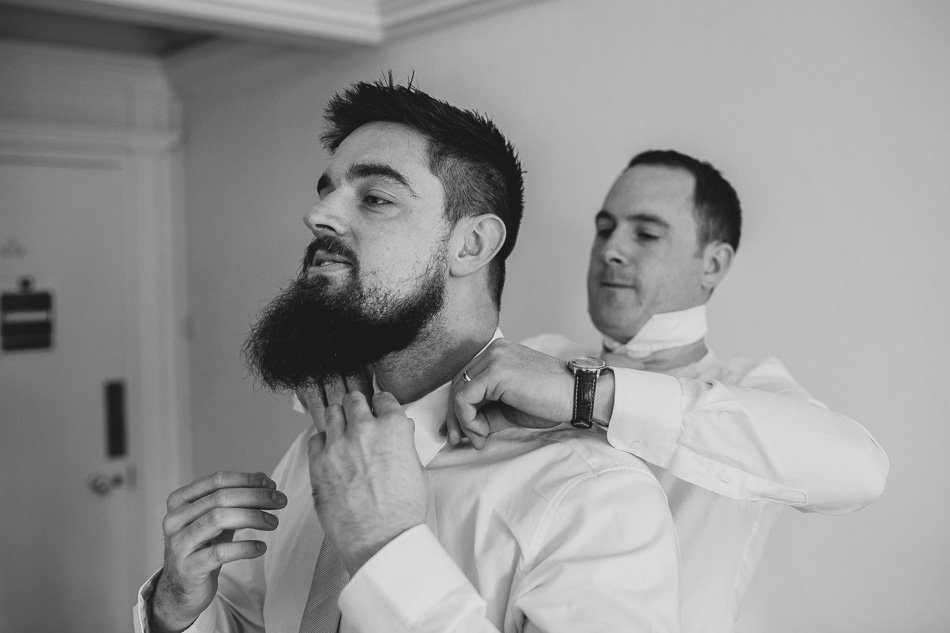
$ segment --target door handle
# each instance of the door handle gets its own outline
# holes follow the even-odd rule
[[[111,475],[103,473],[96,473],[89,476],[88,483],[89,487],[97,494],[101,496],[105,496],[113,489],[121,486],[124,480],[122,475],[118,473]]]

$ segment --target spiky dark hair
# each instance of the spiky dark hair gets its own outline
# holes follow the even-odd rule
[[[474,110],[461,109],[434,98],[413,85],[413,77],[404,85],[395,84],[391,71],[375,82],[358,82],[333,97],[326,106],[325,117],[327,128],[322,138],[325,148],[332,153],[351,134],[361,126],[375,122],[391,122],[409,126],[428,139],[428,168],[440,180],[446,195],[446,217],[453,224],[463,217],[487,213],[497,215],[507,228],[505,242],[489,266],[489,282],[495,305],[499,305],[505,277],[505,260],[514,248],[523,212],[523,172],[516,150],[490,119]]]

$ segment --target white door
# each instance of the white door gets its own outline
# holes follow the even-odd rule
[[[132,548],[138,546],[130,532],[137,500],[131,456],[107,457],[104,385],[110,381],[133,381],[128,351],[133,333],[130,318],[130,225],[122,162],[105,158],[22,155],[0,151],[0,290],[13,291],[22,275],[33,277],[35,289],[52,291],[54,308],[53,348],[34,351],[0,351],[0,513],[4,538],[0,539],[0,632],[116,633],[131,629],[131,608],[140,578],[132,579]],[[136,433],[134,412],[127,405],[127,433]],[[89,483],[98,474],[98,493]]]

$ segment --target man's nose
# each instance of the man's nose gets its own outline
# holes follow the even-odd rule
[[[605,263],[615,265],[626,265],[632,257],[631,245],[619,235],[619,231],[614,231],[603,246],[602,251],[602,258]]]
[[[330,193],[316,203],[304,216],[305,225],[314,233],[330,231],[337,234],[344,233],[345,225],[341,205],[341,196]]]

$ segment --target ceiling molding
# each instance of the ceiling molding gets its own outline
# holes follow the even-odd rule
[[[336,56],[361,47],[375,47],[387,42],[542,0],[2,0],[6,4],[110,20],[169,27],[218,35],[220,39],[194,45],[164,58],[164,68],[176,90],[186,93],[229,85],[248,79],[259,79],[291,73],[312,66],[315,56]]]
[[[384,37],[378,9],[374,0],[229,0],[87,0],[100,4],[130,9],[239,27],[257,29],[293,36],[303,36],[329,39],[358,44],[380,44]]]
[[[540,0],[379,0],[379,9],[382,21],[385,41],[390,41],[452,24],[535,2]]]
[[[331,42],[354,45],[379,45],[389,40],[540,0],[3,0],[5,4],[41,10],[206,32],[255,40],[273,41],[303,45]]]
[[[311,39],[375,46],[383,41],[383,32],[377,0],[3,0],[8,4],[35,9],[198,31],[205,31],[238,37],[305,44]]]

